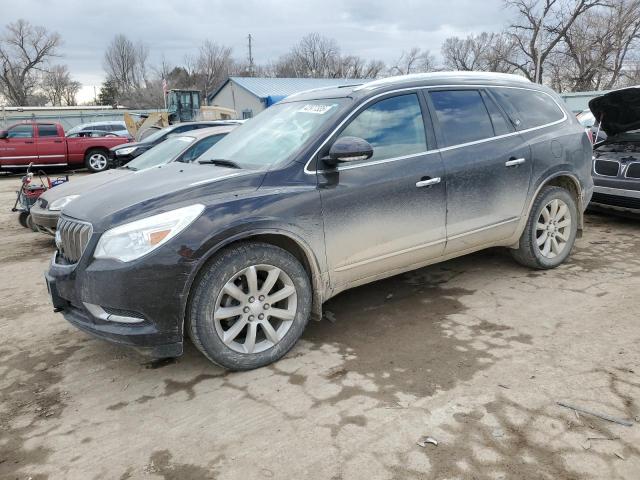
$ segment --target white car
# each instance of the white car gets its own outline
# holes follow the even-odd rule
[[[124,121],[104,121],[100,122],[93,122],[81,124],[74,127],[67,131],[67,135],[78,133],[84,131],[89,131],[93,130],[109,132],[115,135],[125,137],[130,135],[127,129]]]

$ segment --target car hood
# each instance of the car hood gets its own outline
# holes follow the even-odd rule
[[[132,170],[122,169],[111,169],[103,172],[92,174],[79,178],[71,177],[71,181],[63,183],[46,191],[42,196],[49,204],[54,201],[63,197],[71,195],[80,195],[89,192],[102,185],[116,180],[133,172]]]
[[[96,188],[93,192],[71,202],[63,208],[63,215],[92,223],[95,232],[100,232],[117,225],[130,221],[195,203],[213,203],[222,195],[238,195],[248,188],[252,191],[258,188],[264,175],[263,171],[229,168],[210,165],[188,164],[175,162],[160,166],[134,172],[106,185]]]
[[[640,87],[632,87],[613,91],[601,96],[594,98],[589,101],[589,107],[595,118],[601,125],[601,129],[609,136],[615,135],[633,130],[640,129]]]
[[[148,142],[130,142],[128,143],[122,144],[115,146],[111,148],[111,151],[115,151],[119,149],[125,148],[138,147],[142,147],[147,148],[152,145]]]

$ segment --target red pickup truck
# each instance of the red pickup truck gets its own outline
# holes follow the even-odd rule
[[[16,169],[25,168],[31,163],[38,167],[55,166],[81,167],[83,165],[93,172],[103,171],[107,168],[109,148],[128,142],[128,138],[115,136],[81,137],[66,137],[62,126],[58,123],[29,122],[12,125],[6,130],[0,131],[0,169]]]

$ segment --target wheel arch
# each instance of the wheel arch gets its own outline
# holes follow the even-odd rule
[[[516,234],[505,244],[514,249],[519,249],[520,239],[532,210],[535,200],[544,187],[549,186],[557,186],[565,189],[572,195],[576,202],[578,214],[577,237],[581,237],[584,224],[584,210],[585,208],[581,186],[579,179],[575,174],[565,171],[560,171],[547,176],[539,183],[530,199],[529,199],[525,213],[522,217]]]
[[[182,325],[184,334],[189,309],[191,301],[193,286],[206,267],[215,257],[218,252],[235,244],[250,242],[261,242],[276,246],[292,254],[298,259],[309,276],[312,288],[312,317],[320,319],[322,315],[322,306],[325,289],[325,284],[318,261],[312,250],[302,238],[290,232],[273,228],[263,228],[234,234],[215,244],[203,255],[197,267],[187,283],[184,294],[185,301],[183,305],[183,320]]]
[[[530,215],[532,206],[535,199],[544,186],[555,186],[560,187],[568,191],[572,196],[576,202],[578,213],[578,231],[581,232],[584,226],[584,210],[582,190],[578,178],[573,174],[566,172],[562,172],[553,175],[540,184],[532,199],[529,209],[528,215]]]

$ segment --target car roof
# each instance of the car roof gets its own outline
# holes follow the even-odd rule
[[[395,76],[364,82],[360,84],[349,84],[338,87],[321,88],[300,92],[289,96],[281,102],[286,103],[292,101],[346,97],[357,98],[367,97],[374,93],[382,93],[400,88],[409,88],[431,86],[463,86],[467,85],[527,87],[532,89],[548,91],[547,88],[532,82],[520,75],[492,72],[458,71],[434,72]]]
[[[237,125],[231,125],[217,126],[192,130],[185,132],[180,133],[170,134],[170,137],[191,137],[197,140],[200,140],[209,136],[217,134],[222,134],[231,132],[234,129],[240,126],[239,124]]]

